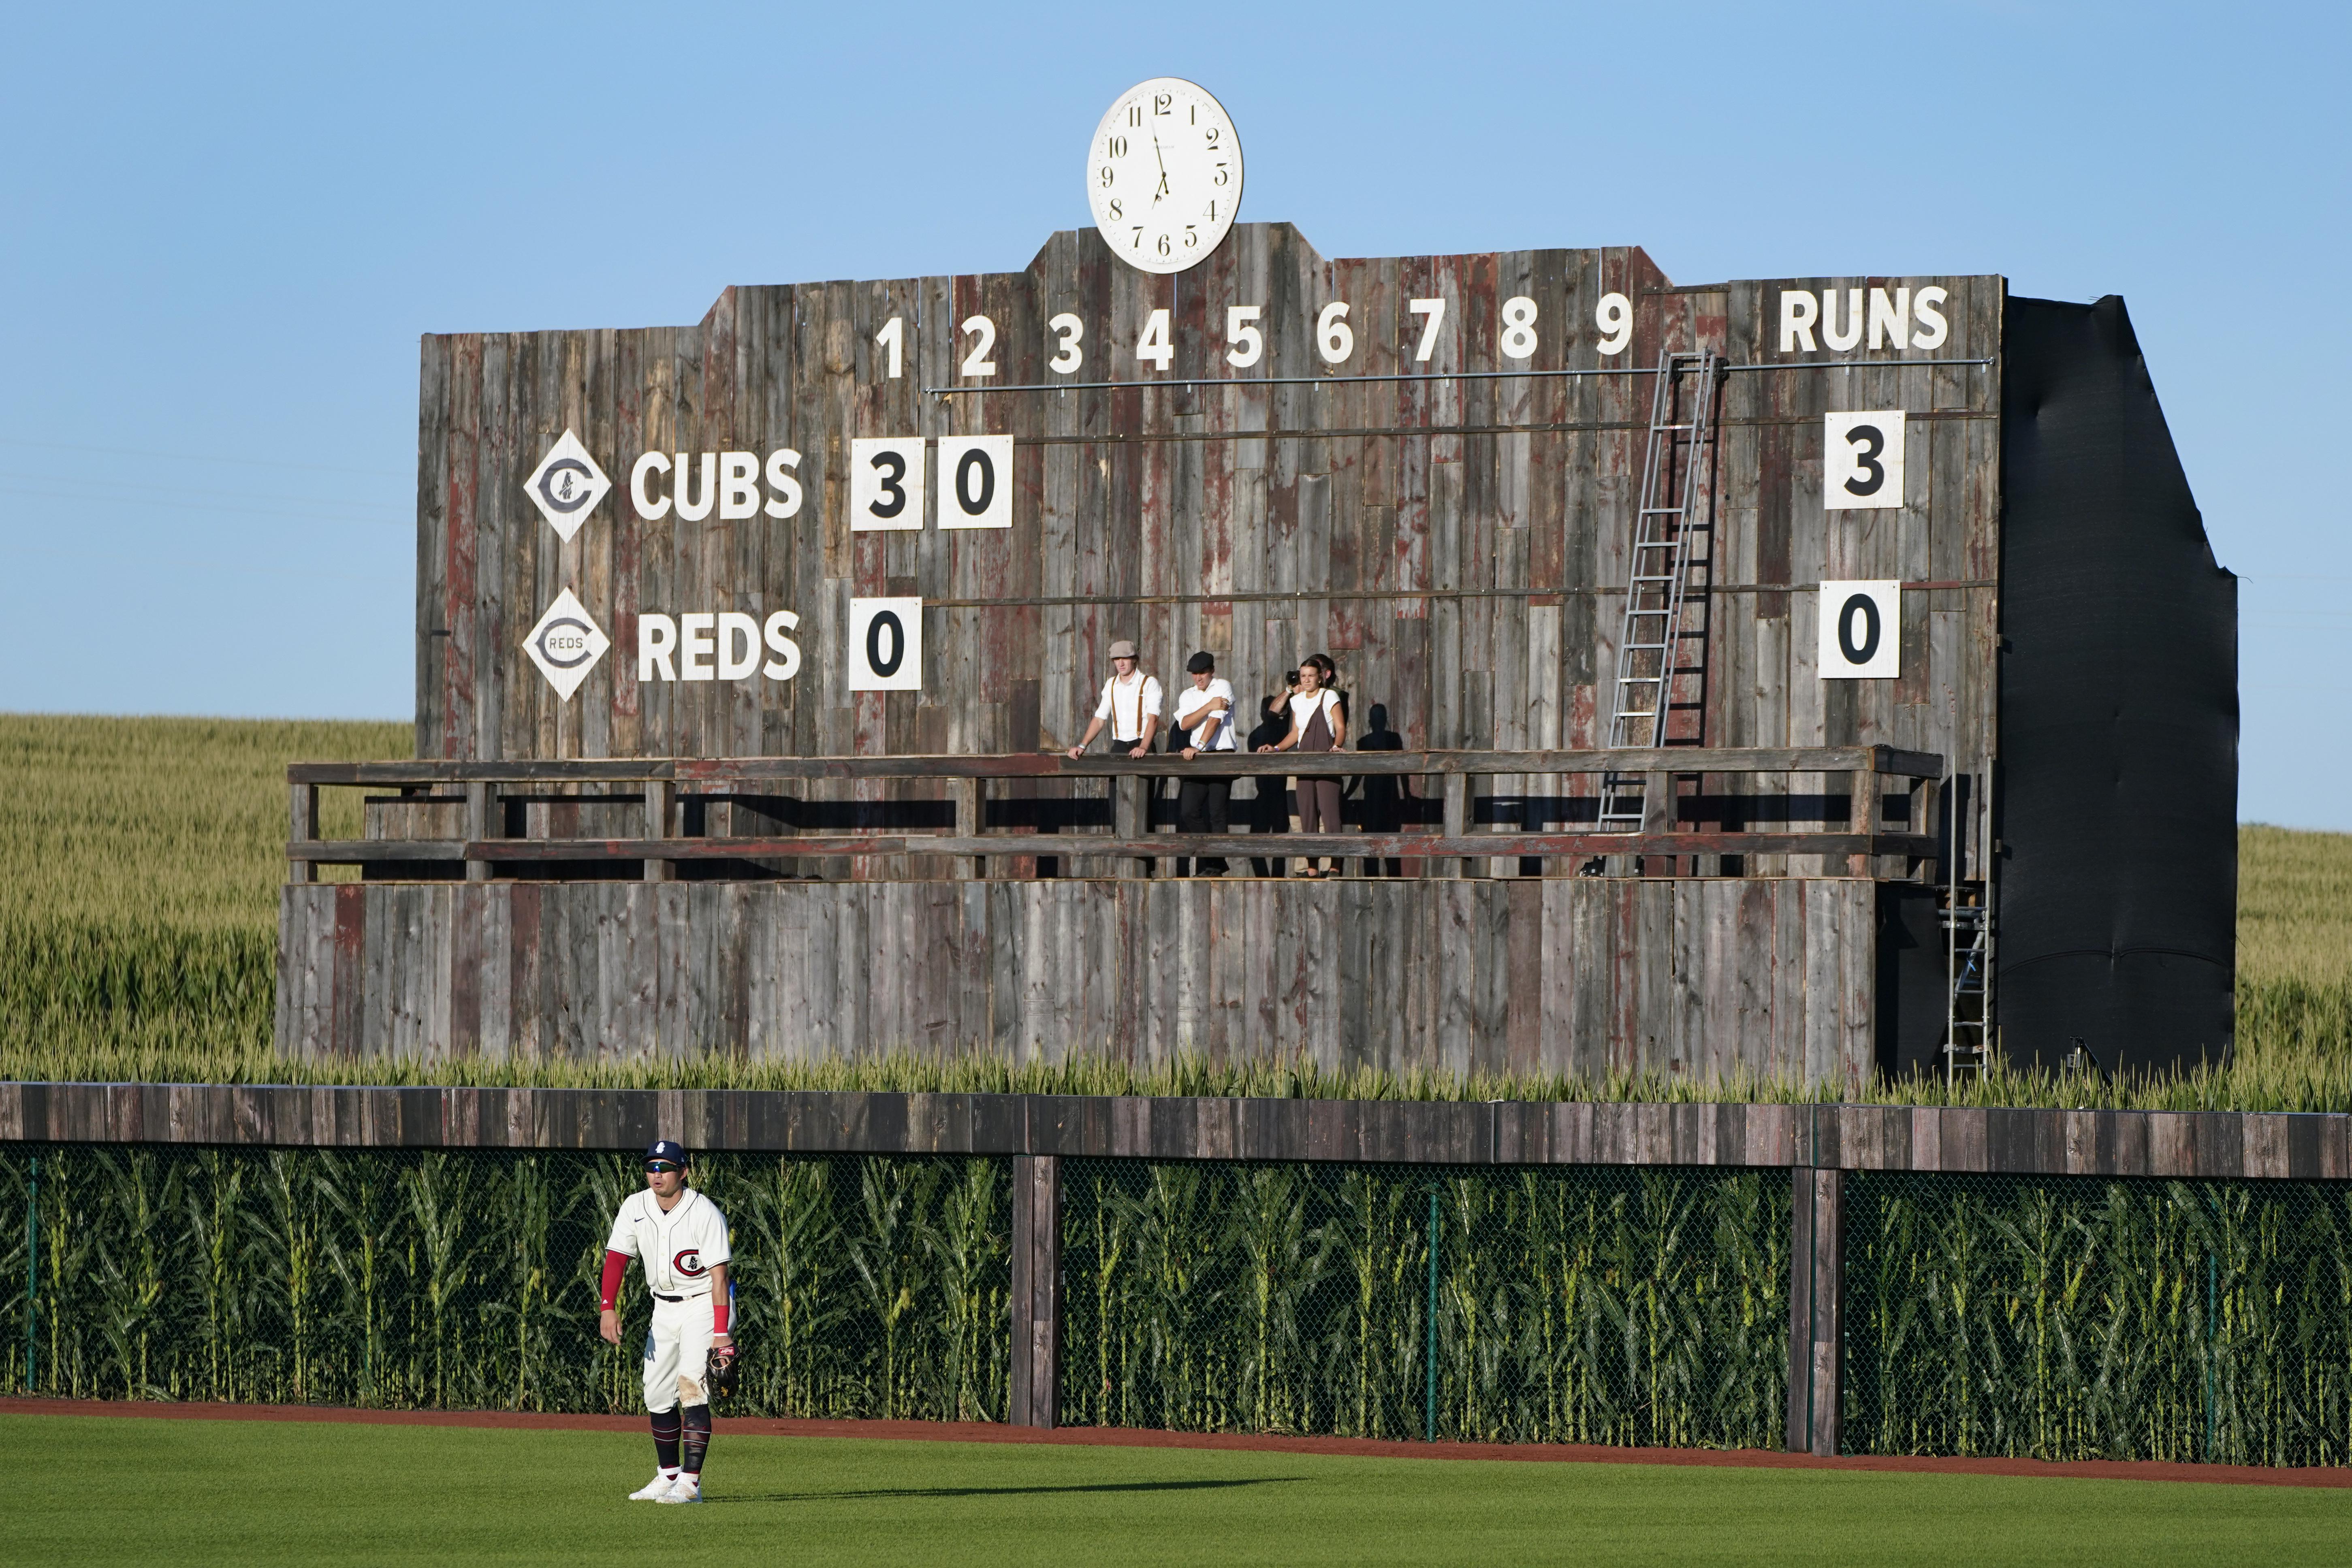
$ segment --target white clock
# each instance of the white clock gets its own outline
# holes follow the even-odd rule
[[[1097,226],[1116,256],[1148,272],[1169,275],[1192,267],[1213,252],[1234,223],[1243,190],[1243,160],[1237,134],[1223,106],[1208,91],[1183,79],[1162,78],[1143,81],[1121,96],[1104,115],[1087,152],[1087,182]]]

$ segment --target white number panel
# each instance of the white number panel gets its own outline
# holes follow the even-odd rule
[[[922,687],[921,599],[918,597],[851,598],[849,609],[848,689],[852,691],[921,690]]]
[[[1894,679],[1899,675],[1900,585],[1897,581],[1824,581],[1820,587],[1818,674],[1822,679]]]
[[[937,443],[940,493],[937,525],[942,529],[1008,529],[1013,526],[1012,479],[1014,439],[1010,434],[971,437],[940,437]]]
[[[1827,510],[1900,508],[1905,491],[1904,466],[1905,415],[1900,411],[1826,413],[1823,476],[1824,506]]]
[[[851,483],[850,524],[853,531],[921,530],[924,522],[924,443],[920,437],[900,438],[853,438],[851,442]]]

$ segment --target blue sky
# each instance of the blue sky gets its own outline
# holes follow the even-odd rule
[[[1293,220],[1329,256],[1639,243],[1677,280],[1836,273],[2003,272],[2024,295],[2126,298],[2221,561],[2242,574],[2242,816],[2352,830],[2352,539],[2336,453],[2347,407],[2349,25],[2341,7],[1950,6],[404,6],[358,10],[24,6],[0,26],[15,66],[0,123],[0,710],[405,717],[411,707],[416,340],[421,332],[691,321],[726,285],[1020,268],[1051,230],[1088,222],[1078,155],[1102,108],[1135,79],[1172,73],[1207,84],[1234,113],[1250,158],[1245,218]]]

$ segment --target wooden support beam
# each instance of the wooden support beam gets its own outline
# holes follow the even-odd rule
[[[960,778],[948,781],[948,795],[953,805],[955,819],[954,832],[957,837],[969,839],[980,837],[983,817],[984,784],[980,778]],[[984,874],[984,859],[980,857],[963,857],[959,868],[966,877],[976,879]]]
[[[1058,1156],[1019,1154],[1013,1157],[1012,1275],[1012,1329],[1009,1424],[1047,1429],[1056,1425],[1059,1368],[1060,1194]]]
[[[650,780],[644,784],[645,828],[646,839],[657,842],[671,838],[670,826],[675,800],[675,784],[666,780]],[[643,879],[653,884],[675,879],[676,863],[670,859],[648,855],[644,859]]]
[[[289,880],[297,883],[310,883],[317,881],[316,862],[295,853],[295,847],[317,842],[319,792],[318,785],[297,782],[289,784]]]
[[[466,834],[468,842],[478,843],[492,838],[492,801],[495,786],[487,781],[469,781],[464,785]],[[466,862],[466,879],[471,883],[486,883],[492,879],[492,863],[478,858],[468,858]]]
[[[1792,1169],[1790,1300],[1788,1401],[1785,1443],[1788,1451],[1835,1456],[1842,1439],[1843,1191],[1844,1172],[1800,1165]]]
[[[1860,834],[1873,832],[1880,815],[1876,776],[1874,773],[1856,770],[1849,777],[1849,831]],[[1866,878],[1873,874],[1872,857],[1858,854],[1849,857],[1849,875]]]
[[[1451,839],[1460,839],[1469,836],[1469,775],[1449,772],[1442,777],[1442,837]],[[1444,862],[1444,874],[1454,879],[1472,874],[1472,862],[1466,859],[1449,859]]]
[[[1113,777],[1110,784],[1113,805],[1113,837],[1130,842],[1143,837],[1148,830],[1147,787],[1150,781],[1139,773]],[[1115,874],[1121,879],[1147,878],[1151,874],[1152,861],[1147,858],[1121,859]]]

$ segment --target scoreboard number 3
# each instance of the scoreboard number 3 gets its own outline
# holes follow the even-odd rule
[[[1825,510],[1892,509],[1904,505],[1905,414],[1901,411],[1827,413],[1825,416],[1823,500]]]
[[[924,443],[920,437],[851,439],[851,490],[850,521],[852,531],[920,530],[924,521]]]
[[[853,692],[905,690],[919,691],[922,689],[922,600],[919,596],[850,599],[849,603],[848,689]]]
[[[1819,610],[1820,641],[1817,666],[1820,679],[1894,679],[1899,675],[1900,618],[1900,584],[1896,581],[1824,581],[1821,585]]]

